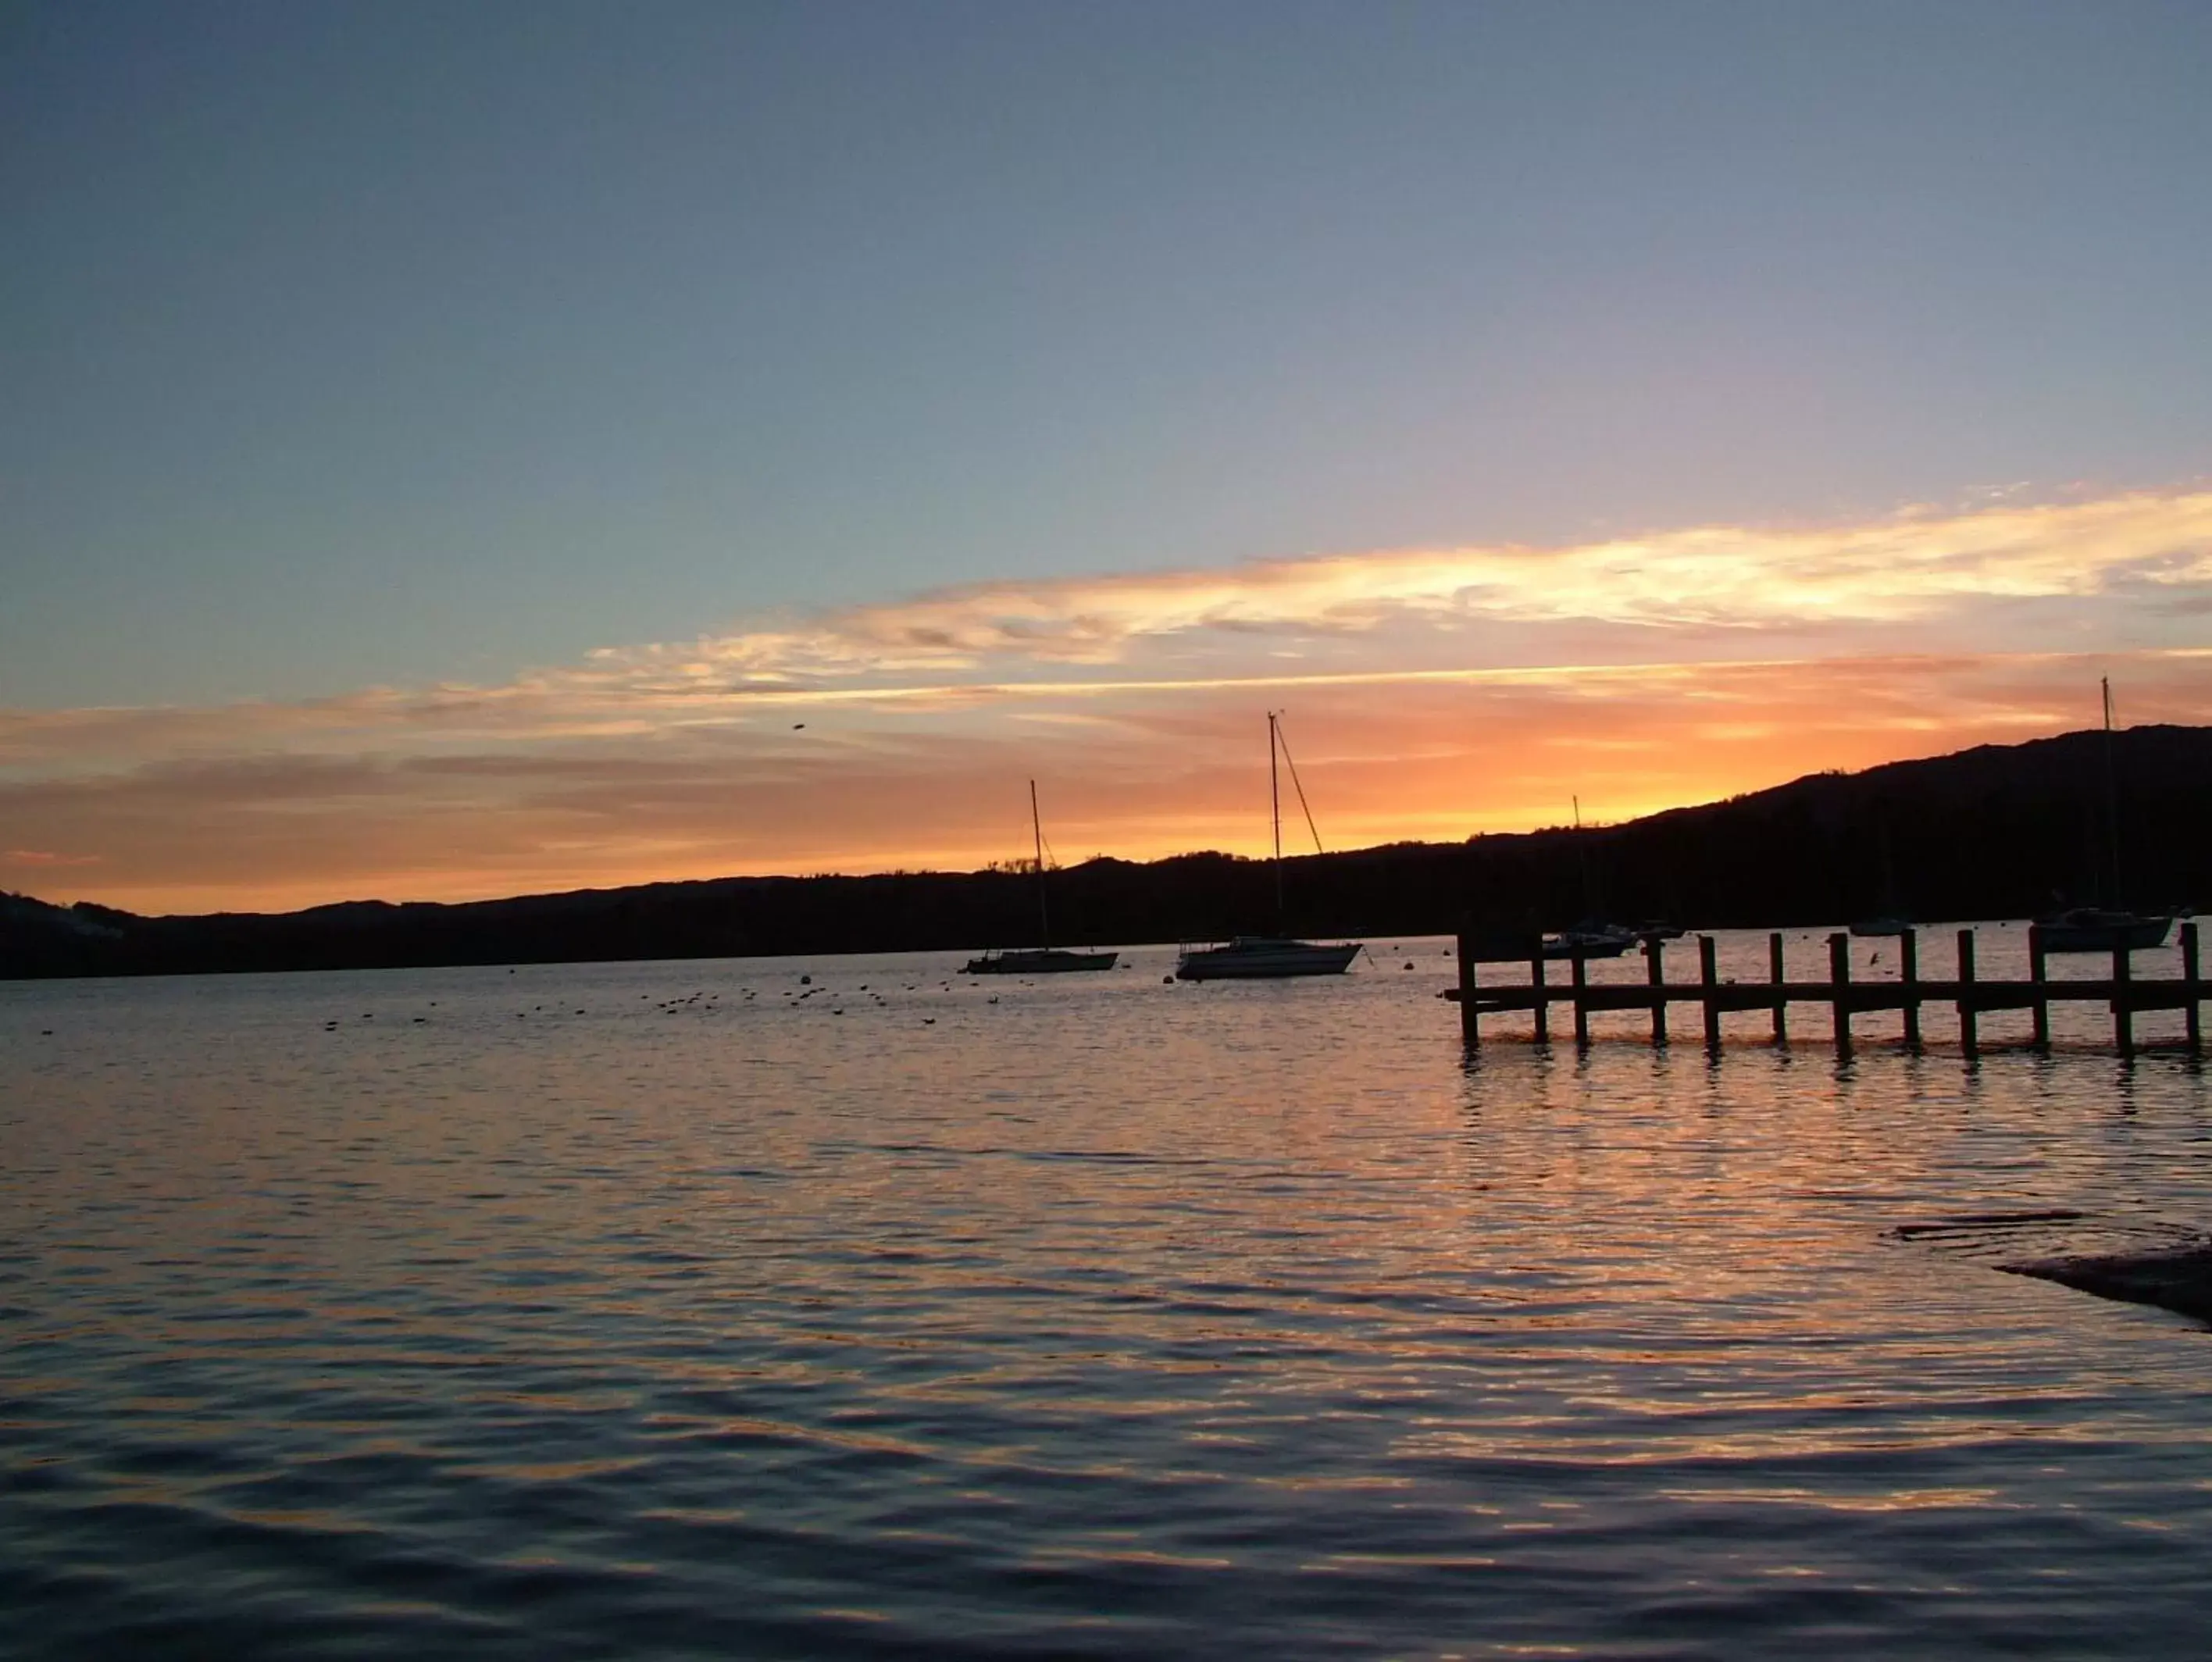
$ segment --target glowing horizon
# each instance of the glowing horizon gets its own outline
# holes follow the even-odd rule
[[[1048,836],[1068,863],[1101,852],[1138,860],[1204,849],[1256,855],[1267,848],[1262,710],[1280,707],[1328,846],[1443,840],[1565,822],[1577,796],[1589,819],[1610,822],[1758,790],[1820,769],[1857,767],[2094,725],[2097,676],[2117,674],[2124,721],[2211,722],[2212,492],[2179,490],[1896,514],[1829,527],[1711,526],[1547,549],[1479,545],[1250,561],[1243,566],[927,590],[902,600],[757,621],[687,643],[611,648],[499,685],[366,688],[338,697],[210,706],[0,710],[0,887],[148,912],[285,908],[352,899],[454,900],[714,876],[980,867],[1026,844],[1026,779],[1040,779]]]

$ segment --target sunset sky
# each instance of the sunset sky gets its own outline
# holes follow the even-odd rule
[[[1278,709],[1330,847],[1636,814],[1842,768],[2093,725],[2107,674],[2124,721],[2212,722],[2212,15],[2203,3],[24,3],[0,11],[0,889],[158,911],[277,908],[360,896],[447,899],[726,873],[974,865],[1026,852],[1031,777],[1060,858],[1267,846],[1266,711]]]

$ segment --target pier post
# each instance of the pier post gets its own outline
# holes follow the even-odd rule
[[[1589,1014],[1584,995],[1588,982],[1587,966],[1584,959],[1577,955],[1571,960],[1575,1042],[1579,1049],[1586,1049],[1589,1044]]]
[[[1853,1050],[1848,992],[1850,983],[1848,934],[1836,931],[1829,936],[1832,1018],[1834,1045],[1838,1058],[1848,1058]]]
[[[1908,927],[1900,938],[1900,973],[1905,999],[1903,1012],[1903,1037],[1907,1046],[1917,1052],[1921,1047],[1920,1008],[1916,930]]]
[[[1669,1043],[1667,1002],[1663,988],[1663,941],[1654,936],[1644,943],[1648,983],[1655,991],[1651,1013],[1651,1042],[1656,1046],[1664,1046]]]
[[[2202,1041],[2200,1003],[2204,991],[2200,978],[2198,926],[2193,920],[2182,924],[2180,933],[2185,998],[2185,1040],[2190,1055],[2201,1055]]]
[[[1769,940],[1770,980],[1778,989],[1786,980],[1784,937],[1780,931],[1772,931]],[[1774,1042],[1778,1046],[1786,1046],[1788,1039],[1787,998],[1778,992],[1772,1008],[1772,1029]]]
[[[1957,1008],[1961,1047],[1967,1058],[1978,1056],[1978,1009],[1972,990],[1976,979],[1975,937],[1972,929],[1960,929],[1957,937],[1959,996]]]
[[[1533,949],[1530,962],[1530,979],[1534,1042],[1540,1045],[1548,1045],[1549,1040],[1545,961],[1540,941]]]
[[[2039,1051],[2047,1052],[2050,1046],[2049,998],[2045,986],[2048,979],[2045,940],[2040,925],[2031,925],[2029,937],[2030,976],[2034,987],[2033,1006],[2033,1042]]]
[[[1476,971],[1473,944],[1467,931],[1459,934],[1457,943],[1459,1004],[1462,1043],[1471,1048],[1480,1045],[1479,1015],[1476,1007]]]
[[[1720,1010],[1717,998],[1717,978],[1716,943],[1710,935],[1701,935],[1698,939],[1705,1044],[1710,1054],[1717,1058],[1721,1045]]]
[[[2124,943],[2115,947],[2112,955],[2112,980],[2113,993],[2112,1004],[2116,1046],[2122,1058],[2132,1058],[2135,1052],[2132,1022],[2131,977],[2131,951]]]

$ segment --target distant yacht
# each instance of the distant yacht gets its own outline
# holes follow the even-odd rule
[[[1574,824],[1574,844],[1584,907],[1592,908],[1592,914],[1541,941],[1541,951],[1545,959],[1577,961],[1617,957],[1642,939],[1638,929],[1607,921],[1595,915],[1595,887],[1590,869],[1586,837],[1579,810],[1578,794],[1571,798]]]
[[[2084,907],[2073,908],[2036,920],[2035,930],[2045,952],[2096,952],[2152,949],[2164,946],[2179,911],[2155,913]]]
[[[2171,907],[2160,912],[2140,913],[2115,906],[2110,907],[2077,907],[2035,920],[2035,930],[2044,951],[2061,953],[2151,950],[2164,946],[2176,919],[2188,913],[2188,907]],[[2100,679],[2102,706],[2111,892],[2117,903],[2122,888],[2116,764],[2113,749],[2113,716],[2109,677]]]
[[[1045,974],[1110,970],[1117,961],[1118,952],[1083,952],[1061,949],[1038,948],[988,951],[966,962],[962,972],[973,974]]]
[[[1082,952],[1050,947],[1045,862],[1035,780],[1030,780],[1041,945],[1036,948],[988,952],[966,962],[963,973],[975,974],[1024,974],[1103,971],[1113,969],[1119,955],[1115,952]]]
[[[1224,944],[1186,945],[1180,954],[1175,975],[1178,980],[1198,981],[1226,979],[1276,979],[1344,973],[1364,947],[1359,943],[1316,943],[1278,937],[1237,937]],[[1287,762],[1303,808],[1306,801],[1286,746],[1279,737],[1278,713],[1268,713],[1273,856],[1279,918],[1284,911],[1278,754]],[[1314,829],[1310,808],[1305,811],[1310,832]],[[1316,852],[1320,852],[1319,838],[1315,831]]]
[[[1585,919],[1542,940],[1541,949],[1545,958],[1552,960],[1584,960],[1618,957],[1644,937],[1638,930],[1595,919]],[[1655,933],[1655,938],[1671,938],[1666,935]]]
[[[1911,932],[1916,926],[1905,918],[1896,900],[1896,885],[1888,821],[1886,816],[1877,822],[1881,859],[1882,910],[1875,915],[1853,921],[1849,926],[1850,935],[1863,938],[1900,937]]]
[[[1853,937],[1881,938],[1901,937],[1911,932],[1916,925],[1904,919],[1884,916],[1856,920],[1850,925],[1849,931]]]
[[[1273,979],[1343,973],[1362,949],[1360,943],[1321,944],[1275,937],[1238,937],[1225,944],[1184,948],[1175,973],[1177,980],[1195,981],[1224,979]]]

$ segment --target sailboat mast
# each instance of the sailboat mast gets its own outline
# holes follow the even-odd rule
[[[1273,859],[1277,895],[1279,930],[1283,926],[1285,909],[1280,840],[1279,775],[1277,758],[1277,713],[1269,712],[1268,719],[1270,755],[1271,818],[1273,829]]]
[[[1036,784],[1033,779],[1029,782],[1032,809],[1033,836],[1038,902],[1040,915],[1040,946],[1047,949],[1050,947],[1044,860]]]
[[[1585,918],[1595,919],[1596,914],[1589,864],[1588,853],[1579,813],[1579,794],[1571,797],[1575,834],[1574,840],[1582,892],[1582,906]]]
[[[2107,801],[2107,819],[2110,840],[2112,905],[2116,909],[2124,905],[2121,887],[2121,859],[2112,697],[2108,676],[2100,678],[2104,737],[2104,755]]]

